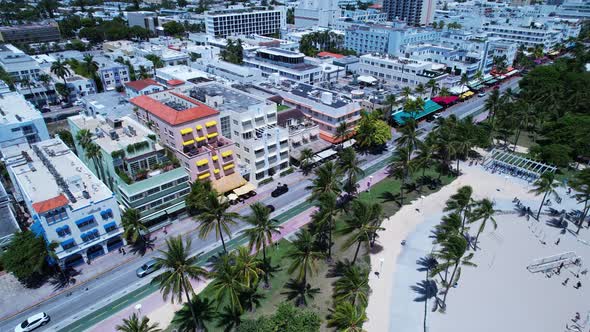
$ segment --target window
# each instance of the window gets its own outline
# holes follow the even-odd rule
[[[170,183],[166,183],[161,186],[161,190],[165,190],[173,186],[175,184],[172,182],[168,182]]]
[[[140,199],[144,197],[144,193],[140,193],[142,194],[136,194],[138,195],[131,196],[130,200],[133,201],[135,201]]]
[[[67,226],[59,227],[56,229],[57,235],[61,237],[72,234],[70,229],[69,226],[65,225]]]
[[[158,187],[154,188],[153,188],[147,191],[147,195],[150,196],[148,195],[152,195],[160,191],[160,188]]]

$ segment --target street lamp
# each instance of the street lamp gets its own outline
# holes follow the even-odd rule
[[[142,305],[139,303],[135,305],[135,310],[137,310],[139,314],[140,317],[141,315],[141,313]]]

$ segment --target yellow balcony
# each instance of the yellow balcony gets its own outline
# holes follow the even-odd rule
[[[207,127],[211,127],[216,125],[218,123],[215,121],[208,121],[210,122],[206,122],[205,125]]]
[[[209,134],[208,133],[207,138],[213,138],[219,135],[218,134],[217,132],[214,133]]]
[[[191,145],[195,143],[195,141],[191,139],[192,140],[190,140],[183,142],[183,146],[186,146]]]
[[[215,170],[214,168],[214,173],[217,174],[221,171],[220,170],[216,168]]]
[[[197,137],[196,140],[198,142],[200,142],[206,139],[206,137],[204,136],[200,136],[202,137]]]
[[[226,151],[221,154],[224,158],[229,156],[232,155],[233,151],[232,150],[228,150]]]
[[[229,164],[223,167],[224,170],[226,170],[230,169],[234,167],[234,164],[232,163],[230,164]]]
[[[210,176],[210,172],[209,172],[202,174],[198,176],[198,179],[201,179],[199,180],[207,178]]]
[[[198,166],[202,166],[208,164],[208,160],[207,159],[203,159],[196,162],[197,167]]]
[[[217,161],[218,160],[218,156],[216,155],[212,157],[213,162],[214,161]]]
[[[187,135],[186,134],[192,133],[193,129],[192,131],[192,128],[185,128],[183,129],[179,132],[183,135]]]
[[[201,130],[203,128],[202,125],[197,125],[196,128],[197,130]]]

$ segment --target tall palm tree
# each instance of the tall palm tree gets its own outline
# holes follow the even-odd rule
[[[463,186],[458,189],[457,193],[453,194],[447,202],[444,211],[450,211],[458,213],[462,220],[461,224],[460,233],[463,234],[465,227],[465,225],[469,217],[471,217],[471,211],[474,205],[474,201],[472,197],[473,191],[472,186]]]
[[[492,90],[490,94],[486,100],[484,105],[484,109],[489,112],[488,113],[490,118],[491,127],[493,130],[495,117],[501,105],[500,93],[499,90]]]
[[[334,136],[335,140],[342,144],[344,140],[350,136],[350,130],[348,129],[348,125],[345,121],[341,121],[337,126],[335,130],[335,134]]]
[[[237,254],[234,254],[235,259],[236,273],[237,278],[241,281],[245,288],[255,288],[258,284],[259,278],[265,273],[261,268],[262,262],[253,255],[249,254],[252,252],[245,247],[240,247],[237,252]]]
[[[419,83],[414,89],[414,92],[420,97],[421,97],[425,94],[426,90],[426,88],[423,83]]]
[[[141,214],[138,210],[131,208],[127,208],[123,213],[121,217],[121,221],[124,229],[123,236],[126,239],[131,241],[135,243],[140,239],[145,242],[145,236],[141,233],[146,233],[150,230],[140,221]]]
[[[345,225],[339,231],[339,233],[346,235],[352,234],[343,244],[343,248],[347,249],[356,244],[355,253],[352,262],[353,266],[356,261],[362,243],[365,242],[369,243],[375,235],[377,231],[384,229],[379,226],[382,215],[382,206],[378,203],[369,203],[358,199],[351,202],[351,211],[344,218]]]
[[[346,332],[365,332],[362,328],[363,323],[367,321],[367,317],[364,309],[354,305],[348,302],[344,302],[338,304],[330,316],[327,326],[336,328],[337,331]]]
[[[337,204],[337,195],[331,192],[328,192],[321,195],[318,199],[315,205],[319,208],[312,214],[312,220],[315,225],[317,225],[320,231],[315,235],[322,236],[325,240],[325,235],[327,232],[327,261],[330,262],[332,258],[332,248],[333,244],[332,237],[335,225],[335,221],[334,219],[338,209]]]
[[[215,293],[218,306],[227,301],[229,308],[237,308],[241,313],[243,310],[239,296],[239,295],[246,287],[243,282],[238,276],[239,272],[236,262],[235,254],[231,253],[229,254],[222,254],[215,263],[212,270],[211,275],[213,279],[211,286]]]
[[[410,87],[406,86],[404,88],[403,86],[401,93],[403,97],[407,100],[412,93],[412,89]]]
[[[428,136],[426,140],[422,141],[419,141],[417,150],[415,158],[412,161],[414,165],[410,165],[410,168],[418,169],[422,169],[422,180],[424,180],[425,173],[426,169],[430,168],[433,165],[434,153],[432,138],[432,136]],[[422,185],[423,181],[420,181],[420,191]]]
[[[435,96],[436,94],[440,89],[438,84],[435,79],[431,79],[426,83],[425,87],[428,89],[430,89],[430,96],[431,98]]]
[[[364,171],[360,167],[360,162],[357,157],[355,150],[351,146],[341,151],[339,161],[339,167],[341,172],[346,178],[344,186],[345,190],[349,196],[355,195],[357,187],[356,186],[358,179],[364,175]]]
[[[83,65],[86,71],[94,77],[96,76],[96,72],[98,71],[99,67],[98,63],[94,60],[92,55],[88,54],[85,54],[83,58]]]
[[[200,222],[199,227],[199,235],[201,238],[205,238],[213,231],[215,231],[216,237],[221,239],[224,252],[227,253],[227,250],[224,238],[224,233],[231,237],[231,231],[230,226],[237,224],[236,220],[240,217],[238,213],[234,212],[229,212],[230,202],[226,201],[221,202],[217,197],[217,193],[213,191],[214,192],[209,192],[205,198],[205,204],[203,204],[201,212],[197,217]]]
[[[587,216],[590,209],[590,168],[586,168],[582,170],[577,172],[574,177],[570,181],[570,185],[576,192],[575,197],[578,202],[584,204],[580,218],[576,223],[578,228],[576,233],[578,234]]]
[[[399,102],[393,94],[388,94],[385,99],[385,103],[388,107],[387,106],[388,111],[384,111],[383,114],[383,120],[388,123],[391,123],[392,119],[392,114],[394,109],[399,103]]]
[[[557,199],[559,197],[555,189],[559,187],[559,183],[555,181],[555,174],[551,172],[544,172],[533,184],[534,188],[529,191],[537,196],[543,194],[543,198],[541,202],[540,206],[536,215],[536,219],[539,220],[540,215],[541,211],[546,199],[549,195],[553,196]]]
[[[213,189],[210,181],[194,181],[191,185],[191,190],[185,198],[186,207],[190,215],[194,215],[201,211],[206,203],[206,198],[210,192],[215,192],[215,190]]]
[[[306,149],[301,150],[299,159],[301,168],[304,172],[305,173],[309,172],[310,166],[311,166],[313,162],[313,158],[315,154],[313,150],[309,148],[304,148]]]
[[[85,151],[85,157],[90,160],[93,160],[94,166],[96,170],[98,176],[102,181],[106,183],[106,177],[105,179],[104,169],[102,165],[102,154],[101,149],[98,145],[92,142],[86,146]]]
[[[124,318],[123,323],[115,327],[116,331],[125,332],[158,332],[162,330],[158,328],[159,323],[149,324],[149,318],[144,316],[140,318],[135,312],[128,318]]]
[[[295,300],[295,305],[299,307],[306,306],[308,305],[308,301],[314,298],[314,296],[321,292],[319,288],[312,288],[310,284],[305,282],[300,281],[295,279],[290,279],[284,284],[285,291],[280,294],[287,295],[287,300]]]
[[[446,87],[442,87],[440,90],[439,95],[442,96],[450,96],[451,93],[450,92],[448,88]]]
[[[267,266],[266,246],[273,243],[273,234],[280,234],[280,229],[282,228],[275,219],[270,219],[270,211],[266,206],[259,202],[257,202],[249,206],[253,212],[244,219],[245,222],[252,226],[245,231],[245,233],[249,240],[249,247],[250,251],[255,248],[257,252],[262,248],[263,261]],[[268,270],[266,270],[264,274],[264,283],[265,288],[269,288],[268,275]]]
[[[490,221],[495,230],[497,228],[497,224],[494,218],[495,211],[494,207],[494,203],[489,199],[485,198],[478,202],[474,211],[475,220],[481,220],[481,223],[476,235],[473,245],[475,252],[477,249],[478,240],[480,235],[484,230],[488,221]]]
[[[312,274],[317,270],[316,266],[316,262],[320,259],[324,257],[324,254],[316,249],[313,237],[308,230],[304,229],[297,234],[296,238],[293,242],[293,248],[287,252],[286,258],[287,257],[293,260],[287,272],[292,273],[297,272],[297,280],[301,282],[305,285],[307,284],[307,276]]]
[[[367,306],[370,290],[368,276],[368,271],[357,266],[353,266],[344,272],[344,275],[334,283],[334,303],[350,302],[354,305],[360,306],[364,308]]]
[[[336,194],[340,194],[341,190],[341,184],[340,180],[342,175],[340,170],[337,166],[333,161],[328,161],[314,171],[316,176],[312,181],[312,184],[305,189],[311,190],[311,195],[309,199],[310,201],[317,200],[322,193],[331,192]]]
[[[389,166],[389,174],[395,178],[400,180],[400,200],[399,204],[402,205],[404,204],[404,189],[406,184],[406,180],[409,178],[410,170],[411,166],[409,162],[409,151],[408,147],[399,147],[394,151],[392,160]]]
[[[224,307],[222,311],[218,315],[218,322],[217,327],[223,327],[225,332],[230,332],[235,330],[242,322],[241,315],[242,317],[243,311],[238,307],[233,307],[228,305]]]
[[[147,79],[151,77],[148,71],[144,66],[140,66],[139,69],[139,78],[142,79]]]
[[[451,287],[457,283],[461,273],[461,266],[477,266],[471,260],[474,254],[472,253],[466,255],[468,248],[468,243],[464,236],[456,234],[451,236],[442,244],[442,248],[439,250],[438,257],[446,261],[446,264],[440,264],[444,267],[446,265],[452,267],[452,272],[449,277],[444,283],[445,289],[441,307],[446,308],[446,299]]]
[[[85,129],[83,129],[77,132],[75,137],[81,147],[84,149],[92,142],[92,134],[89,130]]]
[[[411,157],[412,153],[418,148],[420,141],[420,137],[422,133],[422,129],[419,129],[417,124],[414,119],[408,119],[404,125],[399,130],[401,135],[395,141],[398,148],[407,148],[408,152],[408,162]]]
[[[70,70],[67,66],[65,62],[64,62],[60,59],[58,59],[58,60],[52,63],[50,69],[50,71],[58,77],[62,79],[65,86],[66,85],[67,87],[66,77],[69,77],[71,74]]]
[[[182,308],[176,312],[171,322],[173,326],[181,332],[202,331],[206,330],[205,323],[213,321],[218,316],[213,302],[208,298],[202,298],[198,296],[194,296],[190,302],[184,304]],[[196,315],[196,325],[192,315],[193,311]]]
[[[468,77],[467,73],[463,73],[460,78],[460,83],[463,88],[462,91],[465,88],[469,81],[469,77]]]
[[[158,285],[165,301],[170,296],[171,302],[181,302],[183,294],[186,298],[187,302],[189,302],[194,291],[190,281],[193,280],[200,280],[208,275],[208,271],[196,264],[199,260],[199,255],[191,256],[191,249],[192,241],[188,237],[184,242],[181,236],[166,239],[166,250],[159,250],[162,255],[161,257],[156,257],[155,269],[163,269],[163,273],[155,277],[151,282]],[[199,326],[199,319],[193,307],[189,305],[195,326]]]

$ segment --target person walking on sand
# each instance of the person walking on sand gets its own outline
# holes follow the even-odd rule
[[[582,285],[580,281],[578,281],[574,287],[575,289],[579,289]]]
[[[559,237],[555,243],[555,245],[559,245],[560,241],[560,239]]]
[[[566,286],[569,280],[569,278],[567,278],[563,281],[565,282],[562,282],[562,285]]]

